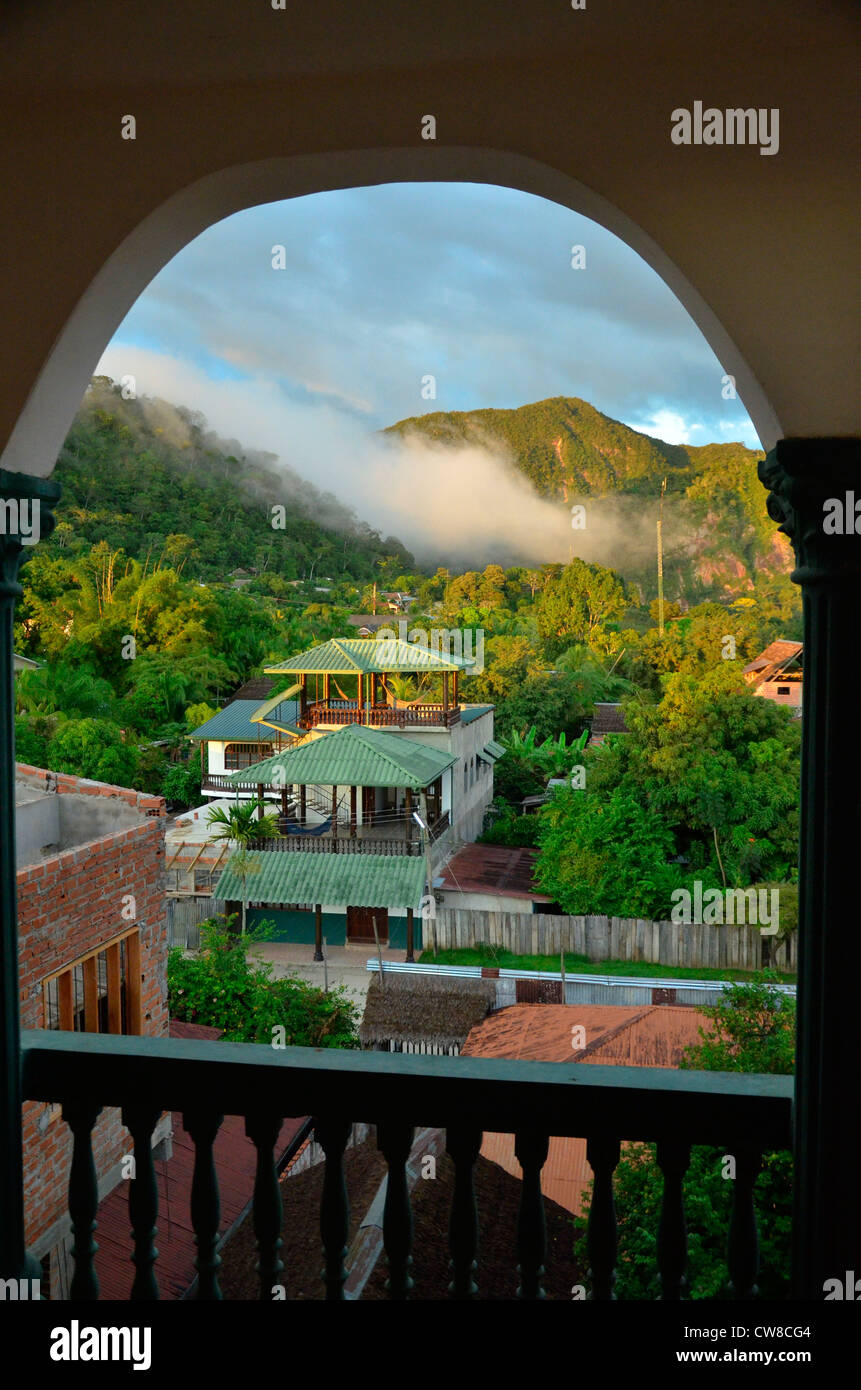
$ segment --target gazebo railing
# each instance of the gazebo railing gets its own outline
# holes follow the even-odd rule
[[[384,728],[425,727],[451,727],[460,721],[460,708],[454,704],[446,708],[442,703],[427,703],[397,708],[375,705],[364,705],[361,709],[356,702],[332,701],[310,703],[296,722],[301,728],[310,729],[322,724],[337,726],[359,723],[367,726]]]
[[[277,852],[296,852],[332,854],[375,854],[389,857],[400,856],[415,857],[423,852],[419,839],[408,841],[404,838],[382,838],[362,837],[360,832],[356,837],[350,837],[345,827],[345,834],[333,837],[330,831],[321,836],[296,834],[277,837],[256,839],[248,842],[247,849]]]

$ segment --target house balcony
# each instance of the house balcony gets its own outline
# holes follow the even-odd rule
[[[360,707],[357,701],[346,700],[310,702],[297,720],[298,727],[308,730],[323,727],[336,727],[356,723],[371,727],[400,729],[430,727],[448,729],[459,723],[461,715],[459,705],[445,705],[441,703],[427,703],[399,706],[365,704]]]
[[[337,834],[333,834],[331,829],[320,835],[298,833],[251,840],[246,847],[250,850],[259,850],[275,852],[295,852],[386,855],[391,856],[421,856],[424,852],[421,836],[417,830],[409,836],[393,834],[392,827],[385,825],[357,826],[353,835],[347,823],[341,823]],[[444,812],[429,826],[431,843],[437,840],[450,826],[449,812]]]
[[[617,1241],[612,1178],[623,1140],[656,1141],[664,1193],[656,1233],[656,1264],[665,1301],[683,1297],[686,1242],[682,1184],[693,1144],[716,1145],[737,1159],[727,1243],[727,1267],[736,1299],[750,1299],[756,1292],[758,1237],[752,1191],[763,1152],[789,1148],[793,1086],[791,1077],[511,1061],[301,1048],[278,1050],[258,1045],[37,1031],[22,1033],[23,1095],[28,1100],[58,1104],[75,1137],[67,1197],[75,1248],[71,1299],[91,1301],[100,1297],[94,1262],[98,1198],[90,1135],[101,1107],[119,1107],[134,1140],[136,1175],[129,1184],[129,1258],[135,1266],[132,1300],[159,1298],[155,1240],[160,1217],[150,1137],[163,1111],[179,1111],[196,1147],[190,1217],[197,1241],[198,1299],[219,1300],[219,1193],[211,1149],[225,1114],[242,1116],[258,1154],[253,1219],[257,1238],[261,1300],[270,1301],[273,1284],[289,1283],[290,1249],[281,1249],[282,1206],[274,1147],[284,1117],[311,1115],[326,1159],[320,1216],[325,1265],[321,1281],[327,1301],[343,1300],[349,1209],[343,1174],[344,1153],[352,1122],[373,1124],[389,1171],[383,1224],[391,1299],[408,1297],[411,1259],[421,1262],[421,1249],[413,1255],[409,1189],[405,1168],[416,1126],[443,1129],[457,1176],[449,1224],[452,1280],[447,1291],[456,1299],[482,1298],[482,1252],[478,1248],[473,1172],[484,1132],[514,1134],[523,1177],[517,1229],[511,1233],[510,1260],[518,1269],[520,1299],[540,1300],[546,1245],[541,1175],[550,1136],[586,1136],[594,1183],[588,1226],[589,1271],[587,1297],[612,1300]]]
[[[257,785],[254,781],[236,783],[229,781],[229,773],[217,774],[206,772],[203,777],[201,783],[201,789],[204,793],[209,792],[236,797],[237,791],[241,793],[253,793],[256,797],[258,789]],[[270,789],[266,789],[270,797],[280,796],[280,793],[275,793]]]

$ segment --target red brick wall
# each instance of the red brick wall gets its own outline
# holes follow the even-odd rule
[[[59,793],[115,797],[141,811],[146,820],[53,856],[18,872],[19,956],[22,1028],[45,1027],[43,979],[137,924],[140,932],[142,980],[142,1029],[145,1035],[162,1036],[168,1033],[166,976],[167,930],[164,890],[164,799],[18,764],[18,771],[57,786]],[[65,1213],[72,1135],[58,1113],[40,1133],[39,1125],[51,1108],[40,1102],[26,1102],[23,1115],[27,1241],[31,1248]],[[100,1180],[133,1147],[116,1109],[103,1111],[94,1130],[94,1156]],[[134,917],[123,916],[124,895],[134,896]]]

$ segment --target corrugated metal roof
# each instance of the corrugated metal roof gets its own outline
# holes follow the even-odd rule
[[[230,781],[270,783],[277,785],[326,785],[424,788],[436,780],[442,772],[456,761],[456,757],[401,736],[355,724],[351,724],[273,756],[230,776]]]
[[[595,704],[591,726],[591,736],[602,735],[608,733],[629,733],[621,704],[608,702],[600,702]]]
[[[486,714],[494,712],[495,705],[483,705],[465,706],[461,705],[460,724],[467,725]]]
[[[376,638],[338,638],[312,648],[266,668],[267,674],[318,673],[386,673],[420,671],[451,671],[471,668],[475,663],[472,658],[443,655],[410,642],[395,639],[374,637]]]
[[[607,1065],[677,1067],[684,1047],[700,1041],[698,1030],[707,1023],[706,1017],[695,1009],[666,1006],[623,1008],[610,1006],[518,1004],[493,1014],[472,1029],[460,1055]],[[541,1193],[578,1216],[593,1177],[587,1158],[586,1138],[550,1137],[547,1160],[541,1172]],[[480,1153],[514,1176],[522,1178],[521,1167],[514,1153],[514,1135],[485,1133]],[[584,1028],[586,1047],[572,1049],[573,1028]]]
[[[536,853],[533,849],[470,843],[453,856],[441,871],[444,889],[469,893],[494,894],[528,898],[545,896],[533,882],[534,863]]]
[[[489,740],[479,755],[484,757],[493,763],[504,755],[506,751],[505,746],[494,740]]]
[[[261,709],[261,700],[235,700],[216,713],[211,719],[193,731],[190,737],[203,740],[234,741],[251,743],[272,741],[264,725],[251,722],[251,717]],[[272,712],[278,714],[279,720],[294,725],[299,713],[297,701],[285,701]]]
[[[644,1005],[629,1008],[609,1005],[544,1005],[518,1004],[498,1011],[472,1030],[462,1052],[466,1055],[532,1060],[656,1067],[677,1067],[685,1047],[699,1042],[699,1029],[707,1024],[706,1016],[693,1008],[668,1005]],[[572,1036],[585,1045],[572,1048]],[[572,1034],[574,1026],[583,1028],[584,1034]]]
[[[218,898],[223,901],[240,901],[245,893],[248,901],[273,905],[283,903],[320,903],[333,906],[418,908],[425,887],[425,862],[419,857],[352,854],[262,851],[248,851],[247,857],[252,865],[245,884],[234,870],[237,854],[232,856],[218,883]]]
[[[756,659],[743,668],[743,674],[754,676],[752,683],[754,689],[771,680],[782,678],[793,678],[800,681],[803,656],[803,643],[780,639],[770,643]]]

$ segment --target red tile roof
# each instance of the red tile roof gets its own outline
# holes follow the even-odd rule
[[[546,896],[533,883],[534,850],[484,844],[470,843],[456,854],[441,871],[444,889],[473,893],[494,894],[527,898]]]
[[[677,1067],[684,1047],[699,1040],[699,1028],[705,1025],[706,1017],[693,1008],[678,1006],[645,1006],[639,1007],[518,1004],[497,1012],[472,1029],[461,1055],[612,1065]],[[581,1212],[584,1193],[593,1178],[586,1156],[586,1138],[552,1137],[541,1177],[541,1188],[545,1196],[577,1215]],[[514,1176],[523,1176],[514,1152],[514,1135],[485,1134],[480,1153]],[[585,1030],[585,1048],[572,1048],[573,1030],[579,1026]]]
[[[194,1146],[179,1113],[173,1113],[173,1155],[170,1160],[156,1160],[158,1207],[156,1246],[159,1252],[155,1272],[162,1300],[181,1299],[194,1280],[196,1249],[190,1215],[190,1199],[194,1162]],[[99,1247],[95,1260],[102,1299],[129,1300],[135,1270],[130,1260],[131,1245],[127,1182],[121,1182],[99,1205],[95,1238]],[[220,1232],[227,1232],[247,1206],[252,1197],[256,1165],[256,1148],[245,1135],[245,1119],[230,1115],[223,1122],[214,1145],[214,1157],[221,1204]],[[170,1022],[171,1038],[218,1039],[220,1030],[200,1025]],[[285,1119],[276,1146],[276,1157],[280,1159],[306,1120],[302,1117]]]

